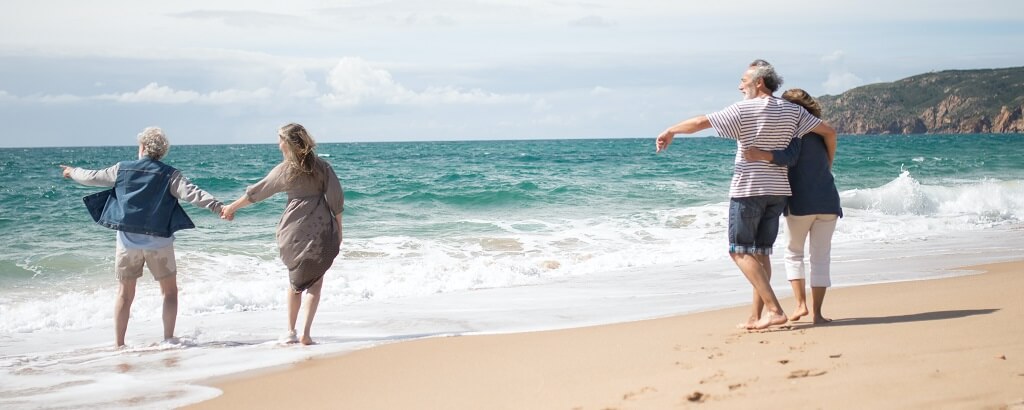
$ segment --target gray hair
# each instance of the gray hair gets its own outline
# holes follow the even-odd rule
[[[760,79],[764,81],[765,87],[773,93],[779,89],[783,83],[783,78],[777,73],[772,65],[763,59],[756,59],[748,66],[753,70],[751,76],[751,81],[755,82]]]
[[[170,147],[169,142],[164,133],[159,127],[146,127],[138,136],[138,141],[142,149],[142,154],[154,160],[160,160],[166,155]]]

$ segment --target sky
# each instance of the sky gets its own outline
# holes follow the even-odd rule
[[[696,1],[674,0],[516,0],[196,1],[151,2],[130,0],[4,0],[0,35],[0,147],[135,145],[135,137],[145,126],[162,126],[173,144],[276,143],[276,129],[290,121],[303,124],[319,142],[652,137],[685,118],[716,111],[742,98],[737,86],[747,64],[758,57],[770,61],[784,78],[783,88],[800,87],[814,95],[837,94],[858,86],[942,70],[1024,66],[1024,0]]]

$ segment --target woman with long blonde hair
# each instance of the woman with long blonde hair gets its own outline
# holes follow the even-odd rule
[[[282,339],[288,343],[312,344],[310,330],[319,303],[324,274],[332,265],[339,252],[342,241],[342,215],[344,200],[342,187],[330,164],[317,156],[315,152],[316,143],[302,125],[291,123],[280,128],[278,142],[283,158],[282,162],[276,166],[260,181],[248,187],[243,195],[223,209],[222,217],[231,220],[238,209],[266,199],[280,192],[287,192],[288,201],[277,228],[277,239],[281,258],[288,270],[290,284],[287,295],[288,315],[288,332]],[[301,306],[303,293],[305,293],[306,314],[303,332],[300,339],[296,331],[297,316]]]

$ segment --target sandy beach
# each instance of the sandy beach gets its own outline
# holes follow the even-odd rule
[[[762,332],[743,332],[733,327],[747,316],[746,306],[673,317],[611,325],[532,333],[434,338],[388,344],[339,356],[319,358],[285,368],[210,381],[225,394],[189,408],[478,409],[595,409],[752,408],[769,404],[771,408],[1024,408],[1024,299],[1024,261],[964,268],[984,273],[952,278],[830,289],[823,312],[835,322],[814,327],[807,318]],[[783,307],[792,311],[793,301],[784,298]]]

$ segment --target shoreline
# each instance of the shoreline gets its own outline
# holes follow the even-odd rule
[[[836,320],[831,325],[813,326],[807,318],[761,332],[738,331],[732,326],[747,316],[747,305],[641,321],[537,332],[428,338],[386,344],[352,352],[316,358],[296,364],[215,378],[200,384],[216,387],[224,394],[186,408],[238,408],[296,406],[319,408],[468,408],[675,408],[698,404],[744,408],[770,401],[775,406],[842,408],[858,406],[916,408],[943,406],[1024,408],[1024,308],[1014,290],[1024,289],[1024,260],[950,269],[984,272],[949,278],[830,288],[825,303],[825,315]],[[783,308],[793,310],[792,298],[783,298]]]

